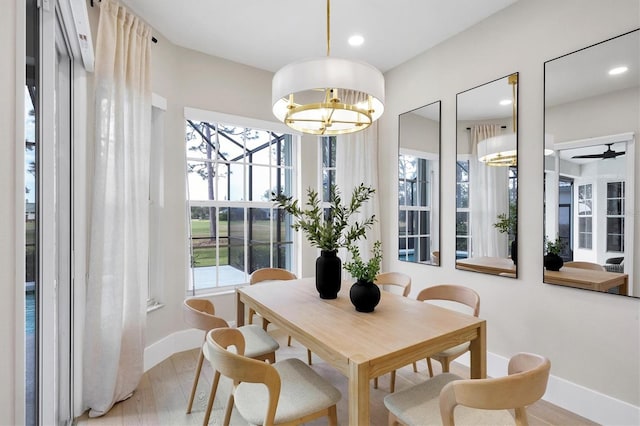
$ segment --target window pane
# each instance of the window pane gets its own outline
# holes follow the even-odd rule
[[[322,161],[323,167],[335,167],[336,164],[335,159],[335,150],[336,139],[335,135],[330,137],[322,137],[322,148],[323,152]]]
[[[249,239],[251,243],[269,243],[271,238],[270,231],[271,233],[270,222],[270,208],[248,208],[250,231]]]
[[[469,184],[465,183],[458,183],[457,185],[456,204],[457,208],[469,208]]]
[[[277,170],[266,166],[247,166],[248,174],[249,172],[248,180],[251,184],[250,191],[252,201],[269,201],[271,198],[271,192],[277,188],[270,186],[270,173],[276,174]]]
[[[623,200],[619,199],[610,199],[608,200],[607,201],[607,215],[622,215],[623,213]]]
[[[624,197],[623,190],[623,182],[612,182],[607,184],[607,198],[620,198]]]
[[[219,124],[218,127],[220,133],[217,138],[217,142],[219,145],[219,152],[220,156],[224,157],[225,161],[238,161],[236,159],[243,159],[245,152],[243,137],[246,130],[244,128]]]
[[[401,236],[406,235],[407,231],[406,216],[406,211],[399,211],[399,235]]]
[[[469,216],[468,212],[456,212],[456,235],[468,235],[469,225]]]
[[[330,191],[331,185],[335,185],[335,170],[323,170],[323,196],[322,201],[326,202],[330,202]]]
[[[229,164],[229,175],[226,180],[228,180],[229,184],[229,200],[234,201],[241,201],[246,200],[244,193],[244,166],[241,164]]]
[[[229,208],[229,242],[229,265],[238,270],[239,271],[245,271],[245,260],[244,256],[245,250],[244,244],[245,240],[244,219],[244,208]],[[226,284],[231,284],[228,282],[220,281]],[[236,283],[239,284],[243,282],[241,281]]]

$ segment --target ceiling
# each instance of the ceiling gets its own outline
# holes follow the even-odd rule
[[[321,57],[327,54],[326,0],[196,0],[167,1],[147,0],[123,0],[129,7],[174,44],[187,48],[273,72],[291,62],[312,57]],[[364,61],[385,72],[468,28],[518,0],[332,0],[330,14],[331,56]],[[355,33],[365,37],[364,44],[356,48],[349,46],[346,39]]]

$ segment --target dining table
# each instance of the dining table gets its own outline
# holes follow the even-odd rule
[[[543,281],[548,284],[552,284],[597,291],[606,292],[613,288],[617,288],[619,294],[628,295],[628,274],[615,272],[603,271],[566,266],[562,266],[559,271],[555,271],[544,269],[543,276]],[[456,260],[456,265],[462,269],[497,275],[515,276],[516,271],[516,267],[510,259],[500,257],[482,256]]]
[[[470,378],[486,378],[486,323],[483,319],[385,291],[381,291],[381,300],[372,313],[357,312],[349,299],[349,289],[352,283],[344,280],[336,299],[320,299],[315,286],[315,277],[293,280],[264,282],[237,289],[237,326],[245,324],[246,311],[251,308],[269,321],[282,329],[348,378],[348,409],[350,425],[370,425],[370,380],[461,343],[470,342]]]

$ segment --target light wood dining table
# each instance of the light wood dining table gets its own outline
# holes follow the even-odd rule
[[[628,275],[624,273],[602,271],[565,266],[558,271],[552,271],[544,269],[543,280],[545,283],[605,292],[612,288],[618,288],[619,294],[628,295]],[[510,274],[512,275],[516,273],[516,267],[510,259],[498,257],[474,257],[456,260],[456,264],[464,269],[496,275],[503,274]]]
[[[368,425],[370,421],[370,380],[374,378],[461,343],[470,341],[470,378],[486,378],[486,322],[482,319],[391,293],[383,291],[380,302],[373,313],[361,313],[356,311],[349,299],[348,292],[352,282],[344,282],[337,299],[329,300],[321,299],[315,287],[315,278],[305,278],[295,280],[266,282],[237,289],[237,326],[245,324],[245,310],[252,308],[265,318],[282,329],[348,378],[349,425]]]

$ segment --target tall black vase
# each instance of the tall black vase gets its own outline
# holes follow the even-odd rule
[[[319,294],[322,299],[335,299],[341,287],[341,279],[342,267],[341,260],[337,255],[337,250],[321,250],[321,255],[316,260],[316,288]]]

